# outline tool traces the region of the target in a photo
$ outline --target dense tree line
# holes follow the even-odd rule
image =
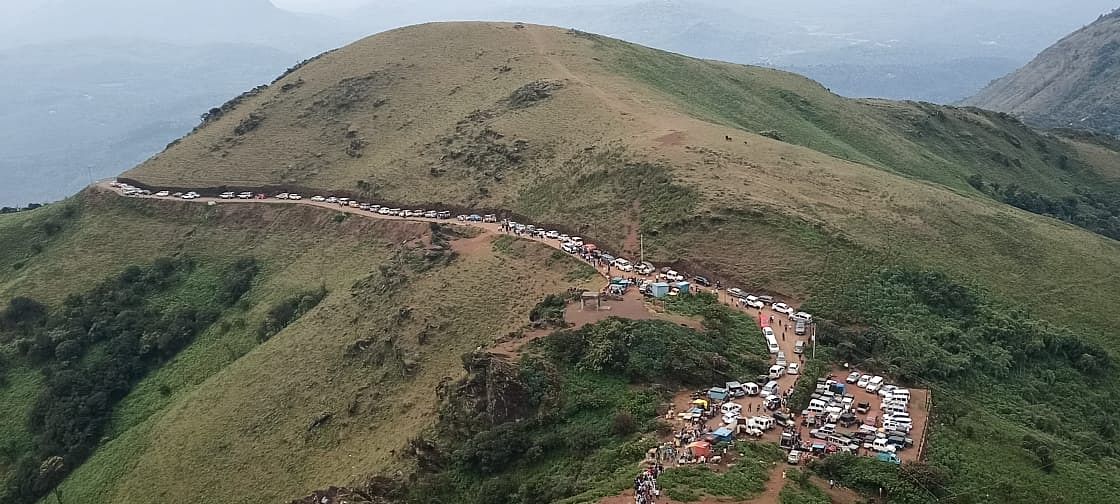
[[[317,289],[301,292],[282,300],[270,308],[265,318],[257,330],[258,341],[266,341],[316,306],[328,293],[324,285]]]
[[[967,180],[973,187],[1005,203],[1030,212],[1053,217],[1109,238],[1120,240],[1120,191],[1096,191],[1080,190],[1074,195],[1055,198],[1033,191],[1026,190],[1015,184],[1003,185],[993,182],[984,181],[980,175],[973,175]]]
[[[197,267],[192,260],[162,258],[147,267],[132,266],[86,292],[69,296],[58,309],[49,313],[42,304],[26,298],[13,299],[0,317],[5,327],[16,332],[16,350],[44,372],[45,385],[34,404],[29,420],[35,448],[17,460],[3,502],[30,503],[45,495],[70,472],[93,453],[106,429],[114,406],[128,394],[134,384],[162,362],[167,361],[217,319],[223,309],[233,305],[250,287],[259,265],[253,259],[238,260],[223,273],[211,299],[199,299],[169,308],[152,306],[152,298],[173,289]]]

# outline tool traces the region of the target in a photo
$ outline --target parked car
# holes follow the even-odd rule
[[[879,390],[883,383],[884,377],[876,375],[868,381],[866,388],[867,392],[875,392]]]
[[[557,239],[560,237],[560,233],[554,230],[550,230],[546,232],[546,238],[553,239]]]
[[[280,199],[285,200],[289,198],[289,194],[287,193],[280,193],[275,196],[276,199]]]
[[[614,262],[615,267],[624,272],[632,272],[634,268],[632,264],[628,260],[621,258],[617,258]]]
[[[291,200],[301,200],[303,197],[299,194],[291,193],[293,194],[289,194],[288,199]]]
[[[856,384],[858,387],[862,388],[866,388],[871,378],[871,375],[862,375],[858,380]]]
[[[776,356],[776,364],[782,366],[786,366],[787,362],[786,357],[784,351],[779,351]]]
[[[787,463],[793,465],[799,465],[801,458],[801,452],[797,450],[791,450],[787,457]]]
[[[781,365],[775,364],[770,367],[768,375],[771,379],[775,379],[775,380],[779,378],[783,375],[785,371],[785,367]]]
[[[170,191],[163,190],[156,193],[155,194],[156,197],[167,197],[170,195]]]
[[[848,383],[857,383],[862,376],[860,372],[852,371],[847,377],[845,381]]]
[[[745,292],[738,288],[732,287],[734,288],[728,288],[727,291],[728,295],[737,298],[742,298],[746,296]]]
[[[751,295],[747,295],[744,300],[744,304],[747,306],[758,309],[761,309],[765,307],[765,303],[761,301],[758,297]]]
[[[794,349],[794,353],[799,354],[804,354],[805,342],[804,340],[798,340],[795,344]]]
[[[490,223],[494,223],[498,222],[496,215],[492,214],[486,214],[483,218],[483,222]]]
[[[790,306],[784,303],[779,302],[771,304],[774,311],[788,315],[792,314],[795,311]]]
[[[311,201],[318,202],[324,202],[328,199],[324,197],[319,195],[315,195],[310,198]]]
[[[697,284],[706,287],[710,287],[711,283],[706,277],[702,276],[695,276],[692,281]]]
[[[235,197],[235,193],[230,191],[226,192],[224,192],[219,195],[219,198],[224,199],[231,199]]]
[[[799,370],[800,368],[799,363],[792,363],[788,365],[786,372],[787,374],[794,375],[799,374]]]
[[[239,199],[250,199],[254,196],[252,192],[242,192],[237,195],[238,200]]]
[[[867,413],[870,409],[870,402],[858,402],[855,409],[856,413],[863,414]]]

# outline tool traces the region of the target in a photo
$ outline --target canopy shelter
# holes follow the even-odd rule
[[[688,444],[687,447],[689,451],[694,458],[705,457],[710,457],[711,444],[705,441],[699,441]]]
[[[597,309],[601,308],[602,297],[599,292],[591,291],[585,291],[580,295],[581,311],[586,307],[586,303],[590,301],[594,301]]]
[[[730,442],[733,438],[733,433],[728,427],[722,427],[712,432],[712,437],[714,441],[719,442]]]

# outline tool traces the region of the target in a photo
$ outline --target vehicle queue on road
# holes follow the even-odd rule
[[[807,408],[800,413],[800,425],[810,428],[810,440],[803,439],[802,430],[786,407],[792,388],[782,391],[777,381],[782,375],[799,375],[801,362],[787,362],[787,356],[781,351],[773,328],[774,316],[764,318],[759,311],[760,330],[773,360],[768,372],[752,380],[730,381],[694,395],[694,407],[678,415],[680,419],[701,425],[718,415],[723,427],[717,430],[722,436],[740,434],[759,437],[772,428],[781,427],[780,446],[789,450],[788,463],[797,464],[807,456],[820,456],[835,452],[858,452],[866,448],[887,462],[900,463],[895,453],[912,445],[909,434],[913,424],[909,413],[910,390],[885,383],[885,377],[851,372],[842,383],[829,377],[819,380]],[[606,268],[609,277],[611,270],[645,276],[656,275],[656,280],[686,284],[686,275],[669,267],[657,268],[648,261],[634,261],[614,255],[579,237],[499,217],[494,214],[459,214],[454,219],[466,223],[498,223],[503,232],[545,240],[556,240],[560,249]],[[774,312],[787,317],[797,337],[805,335],[813,322],[813,317],[767,295],[749,293],[731,286],[724,291],[736,308],[761,310],[768,307]],[[338,206],[385,216],[446,220],[453,218],[450,211],[390,207],[343,197],[314,195],[309,198],[311,202]],[[153,191],[113,181],[111,185],[126,196],[136,196],[192,200],[202,197],[197,191],[175,192],[164,190]],[[263,193],[227,191],[219,194],[219,199],[300,201],[304,197],[297,193],[284,192],[269,196]],[[873,413],[868,401],[859,402],[845,390],[850,385],[881,396],[880,413]],[[762,397],[762,403],[756,415],[745,416],[736,399],[752,396]],[[699,286],[711,288],[714,284],[704,276],[692,276],[691,281]],[[653,296],[652,280],[642,280],[639,288],[644,295]],[[806,342],[798,338],[793,351],[802,360]],[[857,427],[856,431],[845,434],[839,429]],[[680,288],[674,287],[666,294],[677,295]],[[708,431],[709,442],[720,438]],[[717,292],[722,288],[717,280],[714,286]],[[761,414],[763,406],[770,414]],[[867,415],[859,421],[857,414]]]

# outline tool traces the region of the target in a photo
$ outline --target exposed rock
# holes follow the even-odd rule
[[[514,91],[507,100],[508,106],[512,108],[524,108],[532,106],[551,97],[554,91],[563,87],[563,83],[559,81],[538,80],[533,82],[529,83]]]

